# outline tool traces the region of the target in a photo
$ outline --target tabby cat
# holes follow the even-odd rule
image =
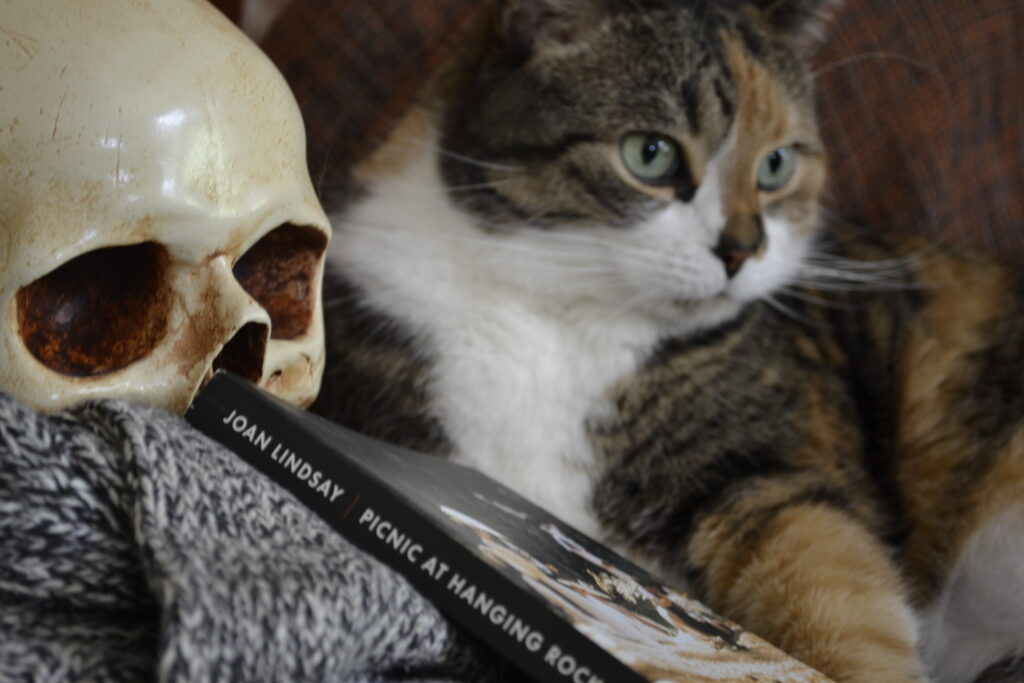
[[[498,0],[493,32],[439,74],[416,107],[354,175],[358,191],[335,218],[326,301],[330,360],[318,411],[375,436],[479,468],[597,538],[612,544],[730,617],[841,682],[972,681],[991,664],[1020,655],[1024,637],[1024,277],[976,256],[825,222],[817,204],[825,183],[825,148],[817,130],[809,58],[836,3],[828,0]]]

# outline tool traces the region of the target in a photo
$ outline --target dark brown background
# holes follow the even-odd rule
[[[847,0],[819,57],[820,110],[831,151],[832,180],[827,206],[845,219],[879,229],[914,230],[1024,259],[1024,3],[1014,0]],[[312,172],[328,189],[347,167],[375,145],[408,104],[432,66],[440,62],[480,20],[490,0],[294,0],[263,44],[293,87],[307,121]],[[238,0],[219,0],[230,12]]]

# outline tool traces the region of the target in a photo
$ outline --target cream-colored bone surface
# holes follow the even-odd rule
[[[308,176],[302,119],[284,79],[253,43],[205,1],[195,0],[3,0],[0,9],[0,388],[45,411],[95,397],[119,397],[182,412],[215,364],[237,369],[293,403],[307,404],[316,396],[323,367],[323,336],[320,285],[329,226]],[[290,314],[289,302],[308,307],[303,324],[292,324],[288,339],[274,333],[275,317]],[[239,282],[238,263],[248,256],[248,281]],[[90,357],[107,351],[120,363]],[[140,346],[139,351],[125,350],[122,338]]]

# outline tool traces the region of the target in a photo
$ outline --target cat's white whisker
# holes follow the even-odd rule
[[[782,303],[774,295],[768,294],[764,296],[764,302],[782,314],[800,323],[814,326],[815,322]]]
[[[500,239],[490,240],[467,238],[465,242],[480,251],[484,257],[488,251],[500,251],[505,254],[511,253],[533,257],[540,261],[565,263],[577,260],[582,264],[592,264],[595,254],[572,249],[570,245],[547,245],[543,247],[536,245],[520,242],[505,241]]]
[[[843,292],[897,292],[916,291],[922,289],[923,285],[915,283],[893,283],[865,281],[829,280],[818,278],[806,278],[794,277],[791,283],[820,291]]]
[[[525,170],[522,167],[477,159],[458,153],[446,149],[428,139],[415,137],[409,134],[396,133],[397,139],[403,142],[421,147],[437,154],[474,166],[487,169],[496,170],[520,172]]]
[[[816,254],[812,253],[803,260],[808,263],[815,265],[834,266],[848,270],[876,272],[882,271],[905,272],[916,266],[917,259],[913,256],[871,261],[859,260],[830,255],[826,253]]]
[[[803,264],[800,269],[801,273],[820,277],[853,282],[883,282],[887,281],[898,282],[899,271],[892,272],[860,270],[848,270],[844,268],[810,264]]]
[[[828,243],[822,243],[808,253],[804,260],[811,263],[838,264],[843,267],[852,269],[857,268],[871,270],[876,270],[889,268],[907,272],[922,270],[934,262],[934,258],[941,255],[943,247],[939,244],[929,243],[911,251],[892,257],[868,260],[845,257],[831,251]],[[842,249],[838,244],[833,249]]]
[[[851,55],[826,64],[811,72],[811,78],[816,79],[832,71],[854,64],[867,61],[882,60],[889,60],[902,62],[920,69],[942,80],[948,88],[952,85],[945,79],[944,75],[933,66],[925,62],[902,53],[880,50]]]
[[[847,259],[833,252],[837,250],[842,251],[846,241],[856,241],[861,233],[870,233],[870,230],[848,220],[824,206],[820,206],[819,210],[830,222],[851,229],[846,238],[842,239],[836,234],[830,233],[828,237],[818,241],[809,254],[809,259],[823,259],[835,261],[865,264],[869,268],[874,264],[885,264],[913,273],[925,269],[943,255],[949,247],[940,236],[933,236],[927,241],[900,254],[887,258],[868,260]]]
[[[844,302],[836,301],[823,296],[821,292],[813,292],[790,285],[784,285],[773,294],[778,297],[783,297],[795,299],[819,306],[830,308],[849,308]]]
[[[450,185],[446,187],[448,191],[459,193],[493,189],[510,185],[524,180],[527,176],[523,175],[515,175],[517,176],[507,177],[499,180],[488,182],[459,185]]]
[[[907,283],[896,280],[853,273],[848,273],[842,270],[821,268],[815,268],[804,266],[790,277],[791,283],[812,286],[820,285],[824,286],[833,285],[847,287],[854,287],[866,285],[889,286],[906,286]]]

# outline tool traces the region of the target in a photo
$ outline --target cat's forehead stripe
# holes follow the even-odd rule
[[[683,81],[680,94],[684,111],[690,131],[695,134],[700,133],[700,102],[701,98],[698,77],[691,77]]]
[[[727,34],[723,39],[727,59],[737,91],[737,110],[732,125],[744,133],[749,144],[756,144],[768,138],[776,139],[784,135],[787,130],[789,106],[785,91],[776,76],[764,66],[752,58],[744,48],[742,42]]]
[[[727,90],[722,76],[716,76],[712,82],[712,88],[714,93],[718,99],[723,116],[727,120],[731,120],[735,112],[735,102],[732,96]]]
[[[713,149],[723,142],[732,124],[737,104],[737,87],[729,62],[722,36],[694,35],[692,22],[682,21],[677,26],[679,34],[673,38],[674,44],[687,45],[686,49],[680,52],[683,61],[673,60],[670,70],[672,74],[669,79],[675,78],[681,81],[675,94],[678,99],[676,114],[684,119],[689,133],[702,138],[709,149]]]

